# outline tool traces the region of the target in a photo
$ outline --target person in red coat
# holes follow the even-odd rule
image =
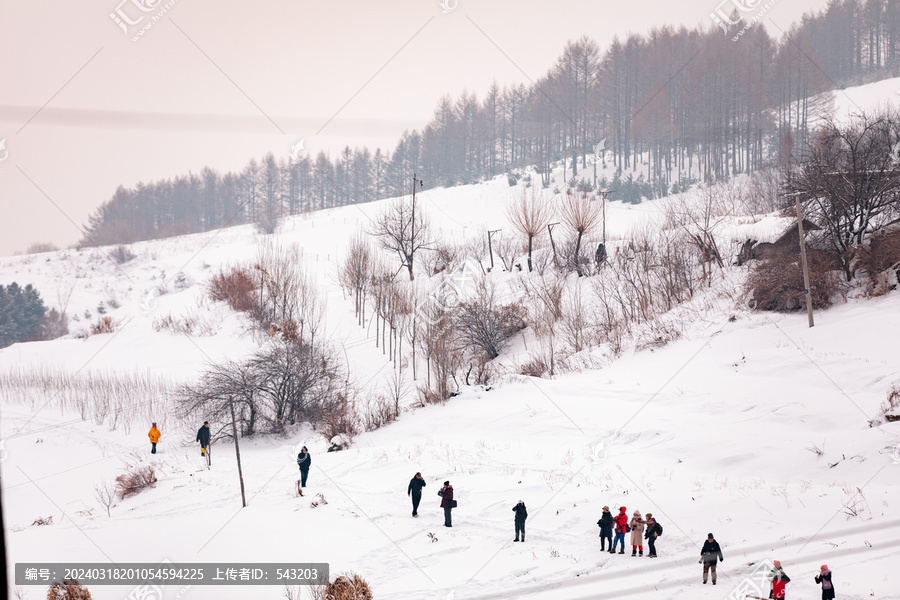
[[[627,513],[627,509],[624,505],[619,508],[619,514],[613,519],[616,525],[615,532],[615,536],[610,553],[615,553],[615,549],[617,544],[621,543],[619,554],[624,554],[624,539],[629,519]]]
[[[445,522],[444,527],[452,527],[451,516],[451,511],[454,503],[453,500],[453,487],[451,486],[449,481],[445,481],[443,486],[438,493],[442,498],[440,506],[444,509]]]
[[[770,594],[770,598],[778,600],[783,600],[786,596],[786,584],[791,580],[783,570],[780,561],[773,561],[774,567],[771,571],[769,577],[772,583],[772,589]]]

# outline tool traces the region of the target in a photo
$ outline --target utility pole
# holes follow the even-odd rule
[[[602,203],[602,241],[605,248],[606,242],[606,221],[605,217],[607,198],[608,194],[616,190],[612,190],[605,189],[597,191],[601,195]]]
[[[552,227],[559,224],[558,222],[548,224],[548,230],[550,238],[552,250],[553,250],[554,261],[554,265],[558,268],[557,252],[556,254],[555,244],[552,235]]]
[[[239,475],[242,500],[242,506],[246,508],[245,488],[242,473],[241,460],[240,456],[238,434],[236,426],[236,420],[233,402],[233,397],[229,395],[229,402],[231,411],[234,441]]]
[[[812,307],[812,301],[810,291],[810,285],[807,258],[805,244],[803,225],[802,226],[803,217],[799,199],[799,195],[795,195],[796,212],[797,212],[800,249],[801,253],[801,260],[804,282],[804,293],[805,294],[809,328],[814,327],[814,321]]]
[[[417,179],[416,173],[414,172],[413,180],[412,201],[412,217],[411,224],[409,262],[410,262],[409,269],[410,279],[412,282],[413,276],[413,258],[415,250],[415,219],[416,197],[416,187],[423,186],[423,182],[421,179]]]
[[[501,231],[500,229],[495,230],[488,230],[488,239],[489,251],[491,263],[491,272],[494,267],[494,261],[492,251],[492,247],[491,238],[494,233]]]

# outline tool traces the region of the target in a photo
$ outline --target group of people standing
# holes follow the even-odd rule
[[[615,554],[617,545],[619,549],[618,554],[625,554],[625,534],[630,533],[630,545],[632,545],[632,556],[644,556],[644,539],[647,539],[648,551],[647,557],[657,557],[655,544],[657,539],[662,533],[662,527],[656,520],[651,513],[647,513],[646,518],[642,517],[640,511],[635,510],[630,521],[625,506],[620,507],[617,515],[613,517],[608,506],[604,506],[602,516],[597,523],[600,528],[601,551],[607,550],[605,545],[609,545],[609,553]],[[613,539],[613,530],[615,530],[615,536]]]

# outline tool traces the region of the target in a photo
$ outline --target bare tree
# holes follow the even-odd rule
[[[580,277],[584,275],[580,259],[581,248],[583,237],[596,228],[601,223],[601,205],[591,201],[590,195],[586,192],[569,192],[562,198],[560,205],[560,218],[572,231],[575,235],[575,244],[573,256],[574,260],[574,267]]]
[[[470,353],[488,360],[496,358],[511,338],[518,332],[525,328],[525,313],[523,309],[513,304],[499,305],[496,281],[481,277],[471,300],[461,302],[455,311],[455,321],[462,347]]]
[[[533,270],[532,261],[532,254],[535,240],[544,235],[553,215],[552,204],[541,194],[533,188],[523,188],[521,196],[513,200],[507,208],[507,215],[512,226],[527,240],[529,273]]]
[[[340,283],[354,298],[355,311],[359,324],[365,328],[365,316],[366,298],[370,283],[370,276],[373,261],[370,246],[362,234],[357,234],[351,241],[339,274]]]
[[[512,271],[516,259],[519,255],[521,248],[521,244],[514,238],[507,235],[499,234],[493,238],[493,250],[500,259],[504,269],[507,271]]]
[[[414,257],[419,250],[431,247],[435,242],[432,236],[430,224],[421,207],[416,205],[411,198],[404,197],[393,201],[378,216],[374,222],[370,233],[377,238],[384,249],[397,253],[402,266],[408,270],[410,281],[414,280]]]
[[[105,481],[95,485],[94,489],[95,493],[95,497],[98,501],[107,511],[109,517],[111,517],[111,506],[115,503],[116,495],[115,487],[108,482]]]

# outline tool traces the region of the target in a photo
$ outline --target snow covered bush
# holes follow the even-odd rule
[[[373,600],[374,596],[372,591],[368,583],[358,575],[352,572],[348,572],[336,578],[334,582],[327,584],[325,587],[323,600]]]
[[[118,245],[109,254],[110,258],[116,263],[121,265],[137,257],[127,246],[122,245]]]
[[[805,310],[806,306],[802,268],[800,264],[799,256],[780,256],[775,258],[761,260],[751,271],[746,284],[745,294],[752,294],[759,310],[782,312]],[[828,307],[843,290],[841,284],[839,271],[834,270],[834,266],[826,257],[824,252],[815,250],[807,252],[812,302],[813,309],[822,309]]]

